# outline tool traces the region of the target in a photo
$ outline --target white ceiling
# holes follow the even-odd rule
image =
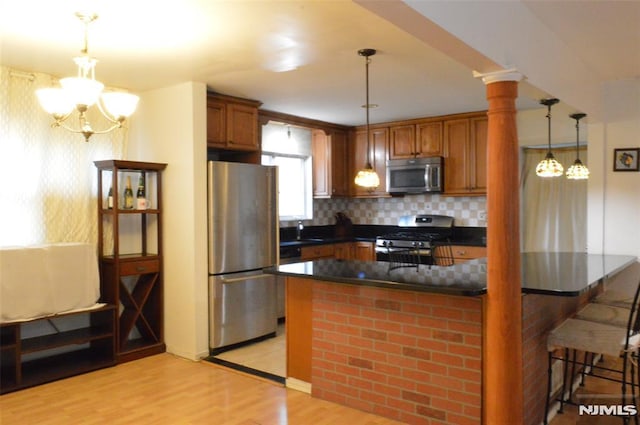
[[[187,81],[203,81],[213,91],[262,101],[265,109],[347,125],[364,123],[364,59],[356,53],[361,48],[377,48],[370,67],[371,102],[380,105],[371,111],[371,122],[378,122],[487,109],[483,81],[472,77],[472,69],[516,67],[529,78],[521,90],[518,108],[538,107],[539,97],[555,96],[570,99],[565,106],[568,111],[589,109],[591,103],[574,89],[571,82],[585,82],[595,90],[606,81],[640,78],[640,1],[410,1],[389,0],[381,2],[361,0],[308,1],[120,0],[69,0],[61,3],[48,0],[0,0],[0,64],[29,72],[46,72],[62,78],[76,72],[72,60],[82,46],[83,29],[73,12],[80,10],[95,10],[101,17],[90,27],[89,52],[99,60],[96,77],[107,85],[139,92]],[[416,21],[414,30],[401,14],[394,19],[394,10],[410,6],[425,20]]]

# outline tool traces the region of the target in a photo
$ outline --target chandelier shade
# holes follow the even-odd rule
[[[569,116],[576,120],[576,159],[573,164],[569,168],[566,173],[566,178],[574,180],[581,180],[588,179],[590,174],[588,169],[582,162],[579,157],[579,121],[587,115],[583,113],[576,113]]]
[[[369,101],[369,65],[371,61],[370,56],[376,55],[376,50],[367,48],[358,51],[358,55],[365,57],[365,74],[366,96],[366,100],[363,106],[366,111],[366,140],[367,144],[366,157],[367,155],[365,168],[359,170],[353,182],[358,186],[370,189],[376,189],[380,184],[380,180],[378,175],[371,165],[370,156],[370,124],[369,113],[372,106]]]
[[[93,134],[103,134],[122,127],[125,120],[135,112],[139,97],[128,93],[118,92],[103,93],[104,84],[95,79],[95,66],[98,61],[88,55],[88,25],[98,18],[96,14],[75,13],[84,25],[84,47],[81,51],[81,56],[73,58],[78,69],[76,77],[64,78],[60,80],[60,87],[44,88],[36,91],[36,95],[41,105],[54,119],[51,127],[61,127],[71,132],[83,134],[87,142]],[[100,112],[111,124],[108,128],[101,130],[94,130],[86,116],[87,109],[96,104]],[[78,128],[73,128],[66,124],[67,119],[73,114],[75,109],[78,113]]]
[[[553,98],[543,99],[539,102],[547,107],[547,113],[546,117],[548,121],[548,150],[544,159],[536,166],[536,175],[545,178],[562,176],[564,170],[562,165],[555,158],[551,150],[551,107],[560,100]]]

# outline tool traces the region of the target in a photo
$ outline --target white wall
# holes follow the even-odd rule
[[[603,88],[603,102],[606,119],[602,122],[589,124],[589,138],[588,163],[592,173],[589,182],[589,231],[588,246],[589,252],[640,256],[640,172],[613,172],[613,152],[615,148],[640,148],[640,81],[613,81]]]
[[[206,204],[206,88],[204,84],[188,82],[174,86],[142,93],[139,108],[131,125],[127,159],[154,162],[164,162],[168,164],[163,176],[163,204],[165,339],[168,351],[185,358],[198,359],[208,354]]]

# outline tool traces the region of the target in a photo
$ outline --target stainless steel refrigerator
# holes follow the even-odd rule
[[[276,264],[278,249],[277,167],[215,161],[208,161],[208,230],[209,306],[209,343],[211,352],[222,351],[220,348],[275,334],[277,326],[276,299],[276,276],[263,273],[263,269]]]

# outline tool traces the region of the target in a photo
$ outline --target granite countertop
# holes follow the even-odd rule
[[[296,232],[295,228],[289,227],[280,229],[280,247],[285,248],[338,243],[342,242],[363,241],[375,242],[377,236],[385,234],[398,232],[401,227],[390,225],[354,225],[352,233],[347,236],[342,237],[336,236],[334,225],[328,226],[308,226],[304,228],[301,239],[296,239]],[[453,227],[453,233],[450,238],[452,244],[457,245],[486,246],[486,228],[472,227]]]
[[[473,296],[484,295],[487,290],[487,270],[486,257],[450,266],[434,266],[404,267],[389,271],[389,263],[381,262],[338,260],[319,260],[282,265],[265,270],[271,273],[287,276],[303,277],[331,282],[448,294],[452,295]],[[522,253],[522,292],[561,296],[576,296],[588,290],[603,279],[620,271],[635,262],[638,258],[631,256],[586,254],[587,253]]]

